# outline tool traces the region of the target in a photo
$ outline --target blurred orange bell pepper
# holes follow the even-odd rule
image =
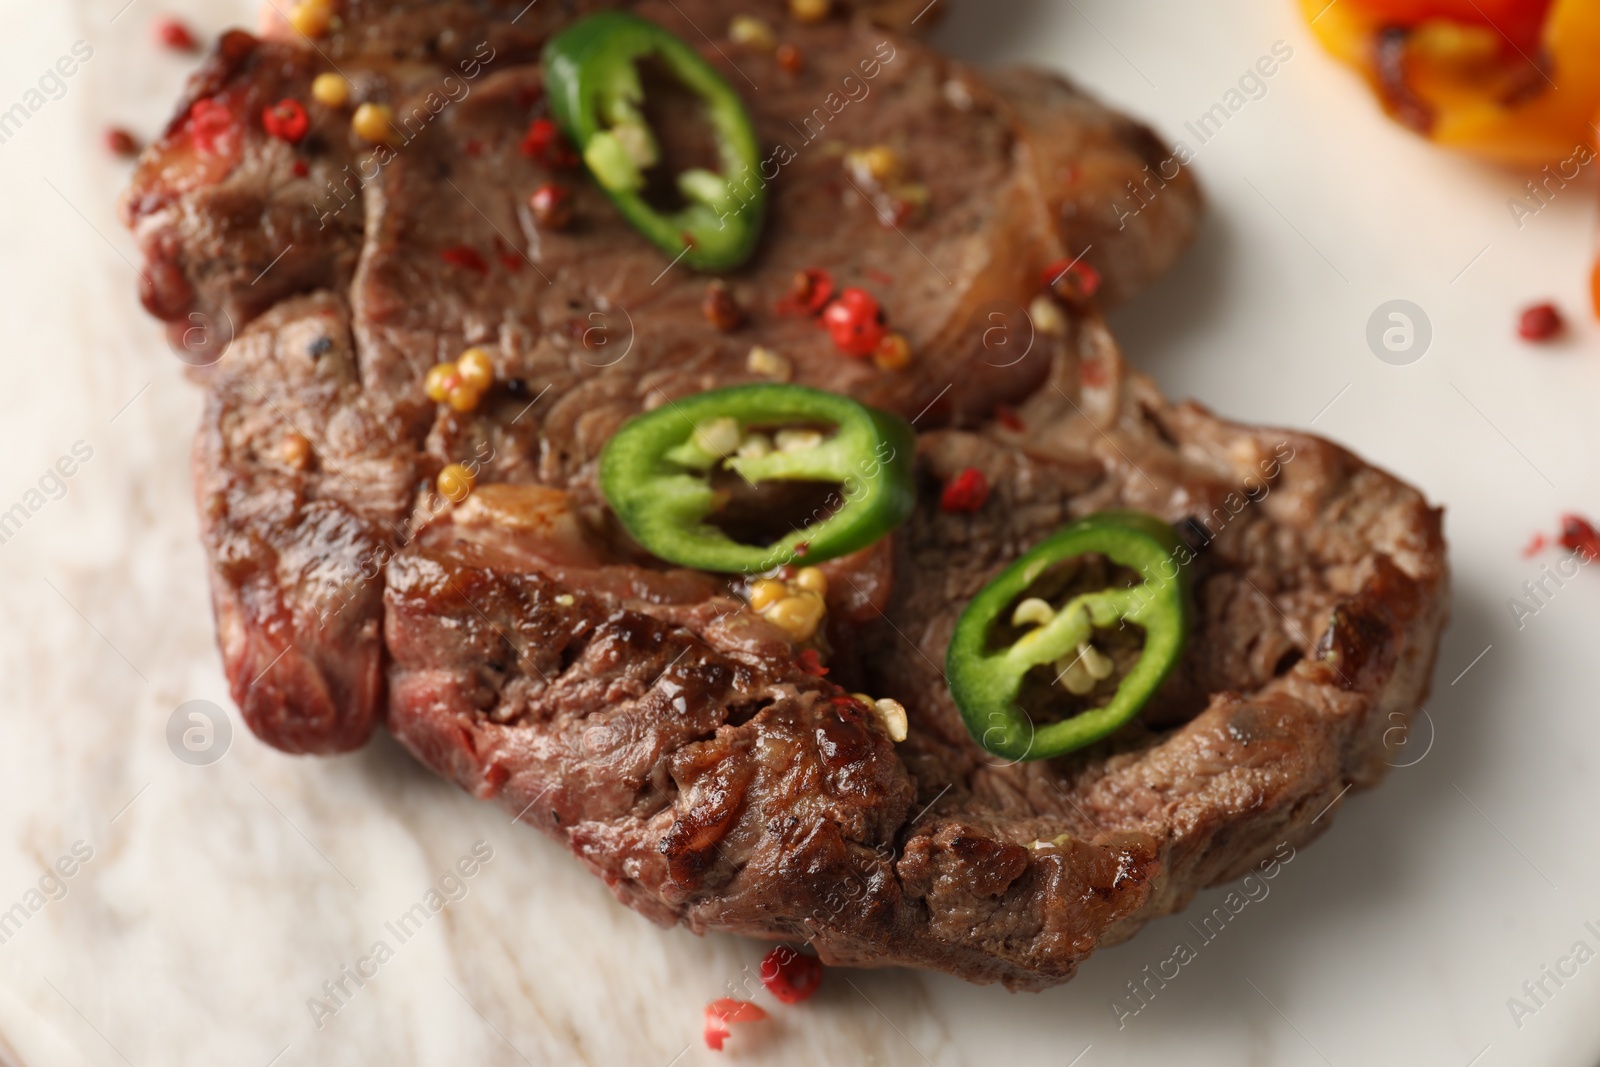
[[[1600,0],[1332,0],[1299,0],[1320,42],[1335,56],[1364,73],[1390,115],[1438,143],[1509,163],[1538,166],[1570,158],[1578,146],[1594,143],[1600,112]]]

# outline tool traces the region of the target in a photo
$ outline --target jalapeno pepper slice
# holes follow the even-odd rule
[[[795,385],[750,385],[720,389],[669,402],[628,422],[608,443],[601,456],[600,484],[607,501],[630,534],[654,555],[682,566],[723,573],[759,573],[800,560],[810,565],[867,547],[904,521],[915,507],[912,471],[914,435],[905,421],[836,394]],[[765,546],[740,543],[713,524],[722,495],[711,480],[725,470],[751,485],[780,481],[826,483],[837,487],[802,527]]]
[[[577,147],[592,175],[626,219],[657,247],[696,269],[715,272],[735,268],[751,254],[759,237],[765,210],[765,192],[761,182],[736,191],[725,176],[757,173],[761,156],[755,130],[736,90],[687,43],[655,23],[621,11],[605,11],[578,21],[549,41],[544,52],[545,81],[552,117]],[[642,110],[645,94],[637,63],[652,57],[704,103],[704,114],[713,131],[723,173],[697,168],[678,173],[675,184],[686,205],[675,212],[659,210],[645,198],[646,173],[660,161],[660,148]]]
[[[946,671],[952,694],[974,739],[990,753],[1011,760],[1038,760],[1063,755],[1109,735],[1137,714],[1172,671],[1183,651],[1189,624],[1187,578],[1176,556],[1181,545],[1171,527],[1154,516],[1137,512],[1101,512],[1065,527],[1014,562],[970,602],[957,624],[947,652]],[[1020,702],[1026,676],[1047,664],[1055,685],[1066,683],[1070,691],[1093,700],[1111,684],[1120,663],[1134,653],[1123,636],[1121,650],[1107,656],[1095,643],[1120,633],[1124,624],[1143,631],[1143,645],[1106,702],[1041,726]],[[1138,581],[1075,594],[1058,606],[1028,594],[1056,567],[1093,553],[1137,576]]]

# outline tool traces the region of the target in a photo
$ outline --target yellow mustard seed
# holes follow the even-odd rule
[[[800,642],[808,641],[815,635],[825,614],[825,606],[821,598],[811,594],[784,598],[765,612],[764,617],[790,634],[793,639]]]
[[[832,6],[831,0],[789,0],[789,11],[794,18],[802,22],[811,23],[819,22],[828,17],[831,12]]]
[[[813,567],[801,569],[794,577],[793,582],[794,587],[802,591],[814,593],[819,596],[825,596],[828,589],[828,581],[826,575],[819,569]]]
[[[371,143],[387,143],[393,135],[393,110],[385,104],[361,103],[352,116],[351,127],[356,136]]]
[[[442,403],[446,401],[451,390],[458,380],[456,364],[440,363],[430,368],[425,378],[425,394],[436,403]]]
[[[334,72],[325,72],[317,76],[313,81],[311,87],[311,95],[315,101],[325,106],[335,108],[344,106],[349,100],[351,93],[351,83],[341,74]]]
[[[289,11],[287,18],[292,28],[309,38],[319,38],[325,35],[330,28],[333,17],[332,4],[327,0],[302,0]]]
[[[437,477],[436,484],[439,493],[454,504],[458,504],[466,500],[475,486],[475,478],[467,468],[460,464],[453,463],[446,466]]]
[[[488,390],[494,381],[494,367],[492,359],[486,351],[476,346],[463,352],[457,362],[456,367],[463,383],[480,392]]]
[[[749,596],[751,607],[758,612],[764,612],[789,595],[789,591],[783,582],[773,579],[761,579],[751,584]]]
[[[760,19],[747,15],[735,15],[729,25],[728,34],[731,41],[742,46],[769,52],[776,48],[777,42],[774,32],[768,24]]]

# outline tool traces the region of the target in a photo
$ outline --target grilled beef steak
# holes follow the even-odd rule
[[[998,95],[974,72],[865,24],[839,21],[783,28],[808,58],[800,75],[781,70],[771,54],[718,44],[758,86],[748,101],[777,169],[765,242],[754,263],[730,282],[748,324],[730,335],[714,330],[701,311],[708,283],[658,256],[577,173],[523,154],[523,132],[542,111],[540,70],[532,61],[561,8],[535,4],[516,22],[469,5],[364,5],[351,13],[346,32],[315,49],[231,33],[195,81],[178,116],[138,169],[125,209],[147,258],[145,303],[182,339],[240,336],[226,358],[208,370],[213,407],[199,445],[201,507],[218,565],[217,604],[224,655],[247,723],[288,751],[337,751],[361,745],[382,714],[381,567],[428,513],[419,492],[448,460],[486,456],[483,480],[567,485],[589,468],[604,442],[625,418],[674,394],[755,378],[747,357],[757,343],[782,356],[796,381],[838,390],[933,425],[975,419],[1037,387],[1046,363],[991,349],[998,320],[1021,338],[1042,267],[1066,257],[1099,264],[1106,298],[1124,295],[1171,263],[1192,234],[1198,205],[1187,177],[1120,233],[1104,207],[1160,147],[1151,134],[1043,75],[1013,74],[1012,98]],[[797,271],[816,268],[874,291],[916,355],[913,370],[887,371],[841,356],[809,316],[779,314]],[[310,105],[311,128],[297,146],[265,135],[258,115],[285,96],[307,101],[309,80],[333,63],[394,108],[399,135],[392,150],[351,140],[348,111]],[[470,418],[441,413],[422,393],[423,373],[470,342],[496,348],[503,389]],[[930,199],[922,217],[886,223],[843,165],[845,149],[893,143]],[[552,179],[573,189],[573,223],[563,231],[538,227],[527,205],[530,192]],[[693,38],[693,25],[727,25],[714,6],[664,3],[640,9]],[[303,471],[278,459],[288,433],[308,439],[314,459]],[[250,326],[268,308],[287,331]]]
[[[1385,735],[1425,692],[1447,594],[1439,516],[1413,490],[1315,437],[1244,428],[1163,399],[1122,360],[1092,312],[1025,317],[1046,264],[1081,257],[1100,271],[1103,300],[1124,298],[1167,266],[1192,235],[1198,199],[1185,176],[1120,229],[1113,199],[1165,152],[1154,136],[1048,76],[1019,70],[985,77],[862,20],[775,24],[806,58],[800,73],[718,37],[705,50],[745,94],[765,144],[791,148],[771,177],[772,214],[757,258],[727,281],[746,323],[724,333],[701,312],[708,284],[650,249],[573,170],[523,152],[523,133],[541,113],[540,43],[581,5],[358,3],[345,5],[343,30],[311,50],[269,24],[269,39],[229,34],[136,174],[126,213],[149,260],[146,304],[182,332],[195,314],[237,336],[204,378],[209,398],[194,457],[224,663],[246,721],[261,738],[294,753],[357,748],[380,721],[426,765],[562,839],[622,900],[660,922],[811,942],[832,963],[916,965],[1026,989],[1065,981],[1089,953],[1328,823],[1311,821],[1346,788],[1382,777]],[[826,661],[750,611],[727,580],[663,567],[623,537],[594,485],[597,453],[624,419],[679,396],[776,373],[747,357],[755,344],[781,356],[782,374],[916,418],[922,505],[909,524],[873,548],[831,563]],[[1192,540],[1198,621],[1182,665],[1139,721],[1097,746],[1048,763],[1002,765],[970,741],[939,669],[956,615],[1000,567],[1067,520],[1108,507],[1139,507],[1182,525]],[[890,371],[842,357],[808,316],[784,313],[794,274],[810,268],[874,291],[915,352],[912,367]],[[362,98],[390,102],[405,133],[380,161],[348,132],[349,112],[311,106],[311,129],[297,145],[264,134],[257,116],[337,62]],[[471,343],[494,353],[497,387],[465,415],[424,397],[425,370]],[[846,149],[892,144],[928,203],[902,216],[851,179]],[[728,24],[728,5],[642,2],[635,9],[695,40]],[[977,513],[941,512],[939,485],[965,468],[981,470],[994,491]],[[542,228],[527,206],[530,191],[554,179],[573,190],[572,225]],[[909,738],[897,746],[850,693],[899,698],[910,715]],[[452,508],[432,488],[444,464],[479,463],[478,490]],[[686,115],[655,116],[670,144],[695,143]]]

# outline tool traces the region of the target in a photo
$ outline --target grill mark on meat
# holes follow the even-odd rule
[[[732,704],[728,707],[726,722],[729,726],[742,726],[748,723],[774,704],[774,699],[770,697],[764,697],[759,699],[740,702]]]
[[[678,784],[680,797],[688,796],[688,810],[677,817],[658,846],[668,865],[663,892],[668,901],[682,901],[704,886],[705,876],[718,857],[719,846],[743,810],[755,771],[748,760],[728,759],[724,752],[708,749],[704,755],[695,751],[698,745],[690,745],[673,759],[673,780]],[[741,743],[748,746],[749,740],[741,737]]]
[[[596,635],[596,631],[585,628],[578,633],[573,635],[574,639],[561,648],[558,664],[558,672],[563,674],[570,670],[582,655],[586,653],[592,641]]]
[[[1391,670],[1404,645],[1397,639],[1396,609],[1404,610],[1414,598],[1413,585],[1384,555],[1376,559],[1377,573],[1359,595],[1339,603],[1333,610],[1328,626],[1317,642],[1316,655],[1338,675],[1341,684],[1347,689],[1356,689],[1364,676],[1381,675]]]
[[[1141,404],[1139,408],[1140,415],[1149,428],[1164,445],[1175,450],[1179,447],[1179,442],[1167,429],[1163,424],[1157,412],[1147,405]]]

